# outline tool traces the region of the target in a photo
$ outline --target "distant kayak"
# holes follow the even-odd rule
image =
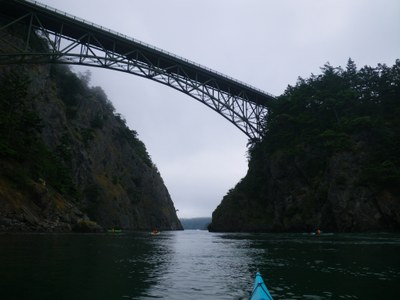
[[[151,232],[151,235],[159,235],[160,233],[160,231],[154,230]]]
[[[259,272],[257,272],[255,278],[254,284],[253,286],[253,290],[251,295],[250,300],[271,300],[273,299]]]

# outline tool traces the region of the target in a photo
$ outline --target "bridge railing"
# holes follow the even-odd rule
[[[236,79],[232,77],[190,60],[160,48],[141,41],[137,39],[133,38],[110,29],[97,24],[78,17],[57,9],[34,0],[25,0],[25,1],[52,11],[56,13],[78,21],[118,36],[125,39],[162,53],[174,58],[196,66],[209,72],[217,74],[219,76],[239,84],[245,86],[258,92],[270,96],[268,97],[276,98],[275,96],[261,89],[257,88],[242,81]]]

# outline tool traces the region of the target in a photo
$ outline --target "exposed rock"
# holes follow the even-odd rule
[[[0,67],[0,84],[4,87],[0,92],[5,105],[10,105],[6,97],[10,96],[9,87],[5,83],[13,76],[18,79],[21,95],[18,100],[23,108],[18,117],[29,115],[36,116],[41,120],[40,129],[32,128],[26,131],[13,127],[15,134],[25,138],[32,146],[28,145],[18,154],[9,142],[9,133],[3,129],[0,144],[0,230],[19,231],[98,231],[102,228],[121,228],[129,230],[148,230],[155,228],[162,230],[182,230],[171,198],[157,169],[151,160],[144,145],[137,137],[137,133],[127,127],[121,115],[115,113],[111,103],[100,87],[89,87],[86,82],[62,65],[32,65],[20,66],[14,65]],[[35,160],[29,158],[36,155]]]
[[[309,232],[320,228],[326,231],[364,231],[387,230],[399,230],[400,224],[400,205],[399,192],[388,190],[379,191],[376,187],[363,185],[361,181],[360,167],[364,162],[359,156],[353,153],[342,153],[332,157],[327,161],[325,171],[316,179],[312,180],[306,177],[301,168],[297,168],[297,162],[301,157],[293,157],[277,156],[265,158],[264,165],[260,166],[253,166],[257,171],[250,168],[247,175],[223,200],[213,214],[212,223],[209,228],[212,231],[286,231]],[[254,172],[261,176],[263,181],[260,185],[254,186],[254,190],[249,191],[247,186],[249,181],[253,181],[252,174]]]
[[[400,59],[391,67],[380,65],[375,69],[367,66],[357,72],[354,62],[349,60],[346,70],[325,65],[322,75],[312,75],[310,79],[300,79],[295,87],[291,87],[270,106],[263,139],[250,150],[249,170],[245,178],[229,191],[212,215],[211,231],[260,231],[269,232],[286,231],[309,232],[319,228],[324,231],[354,232],[359,231],[400,231],[400,162],[399,158],[400,136],[399,107],[400,87]]]

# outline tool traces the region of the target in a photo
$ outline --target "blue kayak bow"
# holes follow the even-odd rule
[[[255,278],[254,284],[253,286],[253,290],[251,295],[250,300],[273,300],[273,299],[270,293],[261,276],[259,272],[257,272]]]

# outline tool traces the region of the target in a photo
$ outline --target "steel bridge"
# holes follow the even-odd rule
[[[150,79],[166,85],[186,94],[206,105],[220,114],[236,126],[249,137],[250,141],[258,141],[262,136],[263,123],[268,112],[268,104],[275,99],[273,95],[181,57],[95,24],[42,4],[36,1],[12,0],[0,0],[0,43],[5,44],[0,50],[0,64],[53,63],[72,64],[101,67],[129,73]],[[22,38],[16,42],[15,33]],[[42,47],[37,45],[42,41]]]

